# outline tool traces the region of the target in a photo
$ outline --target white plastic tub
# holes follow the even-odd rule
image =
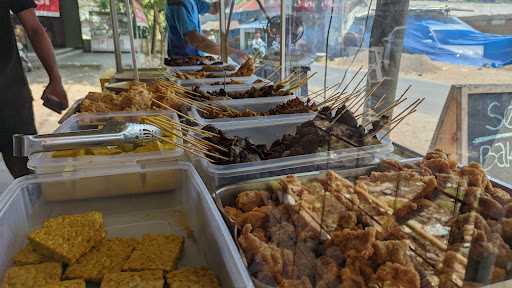
[[[216,165],[207,160],[193,157],[193,161],[205,180],[210,190],[247,180],[314,171],[329,169],[349,169],[366,166],[386,158],[395,150],[389,138],[382,139],[382,144],[323,152],[298,156],[286,157],[276,159],[245,163],[225,165]],[[271,145],[274,141],[281,139],[283,135],[295,133],[296,127],[309,120],[288,118],[269,122],[261,122],[257,124],[249,123],[243,125],[222,128],[227,137],[237,136],[243,138],[247,138],[256,145],[261,144]]]
[[[199,86],[213,84],[213,83],[226,81],[229,82],[234,81],[238,81],[242,83],[240,84],[251,84],[255,82],[255,81],[259,79],[257,76],[253,75],[254,76],[242,77],[231,77],[231,76],[215,78],[190,79],[178,79],[176,80],[177,84],[184,86]]]
[[[138,153],[131,152],[105,156],[96,155],[92,156],[68,157],[62,157],[56,158],[52,157],[52,152],[37,153],[29,157],[28,167],[38,174],[50,173],[88,169],[95,169],[115,165],[119,165],[136,163],[140,161],[164,159],[169,160],[178,160],[182,158],[184,151],[177,147],[173,150]],[[158,115],[156,112],[116,112],[114,113],[87,113],[75,114],[65,121],[56,131],[57,133],[68,132],[90,129],[96,123],[104,123],[108,120],[114,120],[126,123],[131,122],[138,123],[141,117],[145,116]],[[167,116],[177,121],[179,119],[175,113],[165,112]],[[183,143],[181,137],[176,139],[178,145]]]
[[[245,117],[233,118],[219,118],[211,119],[205,118],[200,114],[203,114],[194,107],[192,107],[190,112],[192,117],[194,117],[201,125],[212,125],[220,129],[225,128],[243,125],[257,124],[263,122],[273,123],[275,121],[279,121],[283,119],[300,119],[306,121],[314,119],[317,113],[308,113],[286,114],[266,116]],[[255,112],[266,112],[281,104],[285,103],[290,100],[297,97],[292,96],[290,97],[278,97],[258,98],[254,98],[238,100],[231,100],[213,101],[209,103],[215,106],[226,106],[241,111],[248,109]]]
[[[253,287],[248,274],[245,270],[239,253],[214,203],[199,176],[189,163],[175,163],[166,167],[141,168],[137,165],[106,170],[93,170],[61,174],[37,175],[25,177],[17,180],[0,196],[0,259],[0,279],[11,264],[11,259],[27,242],[26,238],[30,231],[43,223],[46,219],[60,215],[80,213],[95,210],[103,213],[108,237],[140,237],[146,233],[159,234],[176,234],[185,237],[184,251],[177,268],[188,266],[206,266],[216,274],[224,287]],[[90,188],[95,189],[97,179],[104,179],[104,188],[114,194],[104,194],[102,198],[94,197],[78,200],[55,201],[47,197],[47,192],[61,193],[64,200],[68,194],[73,199],[79,199],[80,194]],[[125,178],[140,182],[140,187],[136,188],[116,182],[108,183],[111,177]],[[134,193],[139,189],[146,189],[146,194]],[[58,187],[66,187],[66,189],[52,190]]]

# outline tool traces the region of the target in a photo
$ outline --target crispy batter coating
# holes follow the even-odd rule
[[[60,216],[47,220],[42,227],[33,231],[28,237],[35,249],[37,253],[49,256],[56,260],[71,264],[86,253],[94,246],[103,240],[106,235],[104,227],[103,218],[102,214],[98,212],[90,212],[82,214]]]
[[[122,272],[106,274],[101,284],[101,288],[124,288],[128,287],[133,288],[163,288],[164,284],[163,272],[160,270],[150,270],[152,271],[132,272]]]
[[[34,265],[18,266],[9,268],[5,274],[1,287],[2,288],[37,288],[49,284],[54,284],[59,283],[62,272],[62,267],[61,263],[50,262]]]
[[[40,254],[35,251],[33,245],[29,242],[26,246],[19,251],[17,253],[14,257],[13,260],[17,266],[26,265],[33,265],[42,263],[47,262],[51,262],[50,258]]]
[[[380,267],[376,273],[376,278],[381,287],[386,288],[420,288],[420,279],[418,273],[411,267],[404,266],[396,263],[392,263],[388,262]]]
[[[377,241],[373,243],[374,253],[370,259],[373,263],[377,265],[381,265],[387,262],[396,263],[406,266],[410,265],[411,262],[407,253],[409,249],[408,243],[404,240],[392,240],[390,241]]]
[[[249,212],[258,207],[270,204],[270,194],[265,191],[247,191],[239,194],[236,199],[236,207],[240,209],[241,211],[245,212]]]
[[[107,239],[80,258],[73,264],[69,266],[65,272],[64,277],[66,279],[84,279],[91,282],[99,283],[103,279],[104,275],[110,273],[121,272],[124,265],[134,250],[137,243],[137,239],[119,238],[115,238],[111,239]]]
[[[221,288],[218,280],[214,274],[206,268],[201,267],[199,268],[187,267],[168,273],[166,276],[166,280],[170,288]]]
[[[183,248],[184,238],[180,236],[172,235],[145,235],[138,244],[130,257],[123,267],[123,271],[134,271],[155,270],[172,271],[176,269],[177,262]]]
[[[55,284],[51,284],[43,286],[42,288],[86,288],[86,282],[83,280],[70,280],[66,281],[63,281],[59,283]]]
[[[351,257],[351,256],[367,258],[371,256],[374,253],[373,244],[376,238],[376,231],[374,227],[370,227],[365,230],[351,230],[347,229],[340,231],[336,231],[332,236],[331,243],[336,246],[340,248],[343,254],[347,257]]]

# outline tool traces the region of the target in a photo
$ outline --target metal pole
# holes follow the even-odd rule
[[[225,0],[220,0],[219,3],[219,11],[220,25],[221,53],[221,58],[222,62],[227,63],[228,63],[228,43],[227,45],[228,39],[227,32],[226,9],[226,5]]]
[[[399,74],[402,53],[406,19],[409,6],[409,0],[378,0],[370,40],[368,77],[369,91],[379,85],[367,103],[367,108],[373,108],[383,98],[382,104],[376,109],[378,113],[390,106],[395,99]],[[393,112],[392,110],[387,113],[388,116],[392,116]]]
[[[119,38],[119,26],[117,8],[117,1],[115,0],[110,0],[110,8],[112,24],[113,38],[114,48],[116,67],[116,72],[119,73],[123,71],[122,59],[120,43]]]
[[[131,51],[133,70],[134,68],[135,79],[137,82],[140,81],[139,72],[137,64],[136,53],[134,38],[133,21],[133,16],[131,6],[131,0],[125,0],[126,7],[128,16],[128,28],[130,40]]]
[[[286,28],[286,2],[285,0],[281,0],[281,8],[280,6],[281,14],[281,21],[280,46],[280,63],[281,71],[280,76],[281,80],[284,80],[286,76],[286,45],[287,41]]]

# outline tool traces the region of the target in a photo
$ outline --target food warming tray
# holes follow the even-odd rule
[[[176,160],[182,158],[183,152],[182,148],[177,147],[173,150],[160,151],[137,153],[131,152],[114,155],[91,155],[75,157],[65,157],[53,158],[51,152],[33,154],[29,158],[28,167],[39,174],[87,169],[95,169],[101,167],[134,163],[145,160],[152,160],[165,159]],[[84,113],[73,115],[62,124],[55,132],[59,133],[77,131],[85,129],[90,129],[95,124],[107,122],[109,120],[114,120],[125,123],[139,121],[141,117],[147,116],[158,115],[156,112],[114,112],[112,113]],[[160,112],[179,122],[177,114],[170,112]],[[178,145],[183,143],[181,138],[176,138]]]
[[[192,117],[194,117],[201,125],[212,125],[220,129],[230,127],[236,127],[240,125],[256,124],[262,122],[269,122],[278,121],[282,119],[295,118],[307,121],[314,119],[316,115],[316,112],[307,113],[285,114],[266,116],[245,117],[231,118],[218,118],[210,119],[203,117],[201,112],[196,109],[196,107],[192,107],[190,112]],[[295,96],[287,97],[273,97],[229,100],[215,101],[209,102],[211,105],[220,107],[225,106],[240,111],[244,111],[248,109],[255,112],[266,112],[281,104],[285,103],[290,100],[296,98]]]
[[[0,259],[0,275],[4,275],[5,271],[11,264],[11,257],[26,244],[27,234],[34,228],[42,224],[46,219],[60,215],[81,213],[93,210],[102,212],[109,237],[140,237],[145,233],[176,234],[185,237],[184,251],[179,266],[206,266],[216,274],[224,287],[252,287],[251,281],[243,266],[240,256],[219,213],[206,188],[193,167],[187,163],[176,163],[165,167],[149,167],[127,166],[104,170],[93,170],[61,174],[37,175],[25,177],[17,180],[0,196]],[[99,185],[105,194],[94,196],[82,195],[90,189],[97,189]],[[48,197],[48,193],[61,195],[60,202]],[[135,188],[132,183],[138,183]]]
[[[213,78],[191,79],[176,79],[176,83],[183,86],[197,86],[208,85],[213,83],[227,81],[227,82],[236,81],[242,82],[242,84],[250,84],[254,82],[259,79],[257,76],[253,75],[254,76],[240,77],[232,77],[228,76],[224,78],[225,77]]]
[[[241,192],[248,191],[266,191],[281,194],[281,189],[280,180],[284,176],[277,176],[275,177],[271,177],[248,181],[224,187],[214,192],[213,197],[219,210],[222,211],[224,206],[229,206],[234,207],[236,198]],[[359,168],[343,170],[334,170],[338,175],[353,180],[360,176],[368,175],[377,169],[376,165]],[[303,182],[325,176],[326,172],[325,170],[296,174],[296,176]],[[500,288],[511,287],[512,283],[512,280],[508,280],[500,283],[496,283],[492,285],[486,286],[483,288]],[[221,212],[226,223],[231,231],[231,234],[235,242],[237,236],[236,229],[228,219],[226,215],[222,212]],[[499,187],[512,194],[512,189],[511,185],[505,186],[501,183],[497,182],[493,179],[489,178],[494,186]],[[267,288],[271,288],[271,286],[264,284],[253,278],[252,278],[256,287]],[[422,158],[404,160],[400,163],[415,163],[422,159]],[[245,268],[248,269],[246,261],[244,257]],[[244,255],[240,248],[241,255]]]
[[[386,158],[394,149],[389,138],[382,139],[382,144],[344,149],[305,155],[295,156],[255,162],[225,165],[216,165],[204,159],[192,158],[210,189],[214,189],[231,184],[253,179],[328,169],[341,168],[347,169],[366,166]],[[296,118],[275,119],[271,122],[263,121],[256,123],[241,124],[234,127],[227,127],[222,129],[228,137],[237,136],[250,139],[255,144],[271,144],[286,134],[294,133],[297,127],[308,120]]]

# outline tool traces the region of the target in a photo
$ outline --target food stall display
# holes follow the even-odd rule
[[[434,151],[421,160],[403,163],[391,160],[383,161],[380,165],[363,169],[321,172],[258,180],[224,188],[215,193],[215,197],[236,237],[255,283],[272,287],[301,287],[357,285],[363,287],[462,287],[463,281],[488,284],[505,281],[512,254],[507,214],[511,197],[509,193],[496,186],[488,179],[481,167],[476,164],[460,167],[443,151]]]

